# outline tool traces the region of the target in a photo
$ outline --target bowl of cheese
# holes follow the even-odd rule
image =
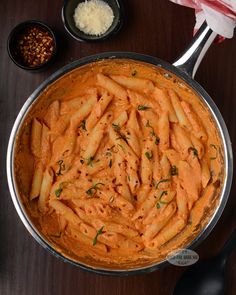
[[[122,3],[118,0],[107,1],[103,0],[91,0],[87,1],[75,0],[71,0],[64,3],[62,10],[62,18],[65,28],[70,35],[77,40],[82,41],[100,41],[106,39],[119,32],[122,26],[124,16]]]

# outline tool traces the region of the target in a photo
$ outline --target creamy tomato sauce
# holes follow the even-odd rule
[[[15,152],[15,175],[20,196],[32,221],[45,238],[57,251],[74,260],[94,266],[119,269],[124,268],[141,267],[164,259],[170,251],[187,246],[206,225],[217,207],[224,177],[222,144],[213,118],[208,109],[194,91],[178,78],[162,69],[139,62],[122,60],[107,60],[90,64],[74,70],[63,76],[45,89],[30,110],[19,132]]]

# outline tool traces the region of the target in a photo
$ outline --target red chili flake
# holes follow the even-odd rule
[[[25,65],[31,67],[36,67],[45,63],[52,57],[54,45],[54,40],[50,33],[43,29],[39,27],[29,27],[17,38],[16,43],[16,53]]]

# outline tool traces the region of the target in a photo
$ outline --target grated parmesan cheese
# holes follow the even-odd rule
[[[91,0],[80,3],[76,8],[74,14],[74,20],[77,28],[84,32],[85,33],[91,35],[96,35],[98,36],[103,34],[109,29],[112,24],[114,17],[113,11],[112,10],[108,4],[101,0]]]

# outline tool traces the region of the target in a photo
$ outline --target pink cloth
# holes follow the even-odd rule
[[[185,6],[190,7],[195,9],[196,19],[196,24],[194,30],[196,31],[200,27],[204,20],[206,20],[211,29],[219,35],[225,37],[220,39],[229,38],[233,38],[234,29],[236,26],[236,0],[169,0],[175,3]]]

